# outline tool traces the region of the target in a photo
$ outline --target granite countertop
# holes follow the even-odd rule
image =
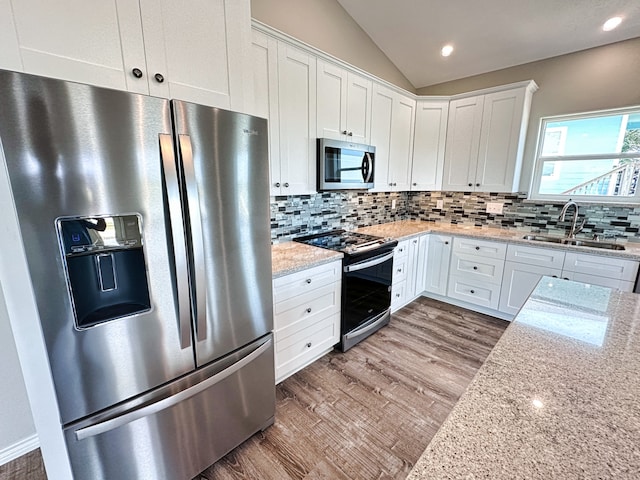
[[[437,233],[465,237],[508,242],[543,248],[559,249],[565,251],[570,251],[595,254],[602,256],[608,256],[640,261],[640,243],[634,243],[628,242],[624,243],[625,250],[611,250],[582,246],[578,246],[528,240],[523,238],[528,232],[496,228],[454,225],[444,225],[414,220],[405,220],[360,228],[356,231],[384,237],[392,237],[400,241],[409,238],[425,233]]]
[[[438,479],[572,479],[601,478],[640,479],[640,295],[544,276],[515,319],[507,329],[409,475],[407,480]]]
[[[344,255],[339,252],[311,246],[296,242],[288,242],[280,244],[272,245],[272,276],[275,278],[316,266],[342,259]]]

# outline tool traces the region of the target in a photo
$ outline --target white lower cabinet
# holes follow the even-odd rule
[[[412,301],[424,291],[425,270],[427,261],[427,254],[428,236],[427,234],[401,241],[396,248],[394,255],[394,267],[392,281],[392,289],[391,308],[392,312],[396,311],[400,308]]]
[[[339,342],[340,328],[341,282],[341,260],[273,279],[274,300],[275,371],[276,383],[280,382],[332,350],[334,345]]]
[[[424,291],[442,296],[446,295],[453,238],[451,236],[432,234],[428,237],[426,264],[424,276]]]
[[[634,288],[634,284],[638,271],[638,262],[632,260],[572,252],[567,252],[564,265],[562,276],[564,278],[594,285],[609,287],[624,291],[631,292]]]
[[[394,251],[391,299],[391,311],[393,312],[404,306],[407,302],[407,265],[409,261],[409,240],[404,240],[399,242]]]
[[[507,245],[503,243],[472,239],[454,238],[449,273],[447,295],[452,298],[494,310],[498,308]]]

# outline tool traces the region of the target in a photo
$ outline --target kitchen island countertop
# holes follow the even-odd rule
[[[284,243],[272,245],[272,277],[276,278],[309,268],[342,259],[343,255],[342,253],[322,248],[315,247],[293,241]]]
[[[506,331],[409,475],[407,480],[440,479],[578,479],[593,478],[640,479],[640,295],[544,276],[537,287]]]

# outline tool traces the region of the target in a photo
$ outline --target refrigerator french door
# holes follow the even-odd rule
[[[202,106],[93,87],[0,70],[0,138],[42,328],[72,470],[76,478],[190,478],[252,434],[273,422],[275,396],[273,376],[271,283],[266,120]]]

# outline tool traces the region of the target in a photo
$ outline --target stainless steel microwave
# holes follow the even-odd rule
[[[317,139],[318,147],[318,176],[318,191],[358,189],[368,189],[374,187],[375,163],[375,147],[366,145],[324,138]]]

